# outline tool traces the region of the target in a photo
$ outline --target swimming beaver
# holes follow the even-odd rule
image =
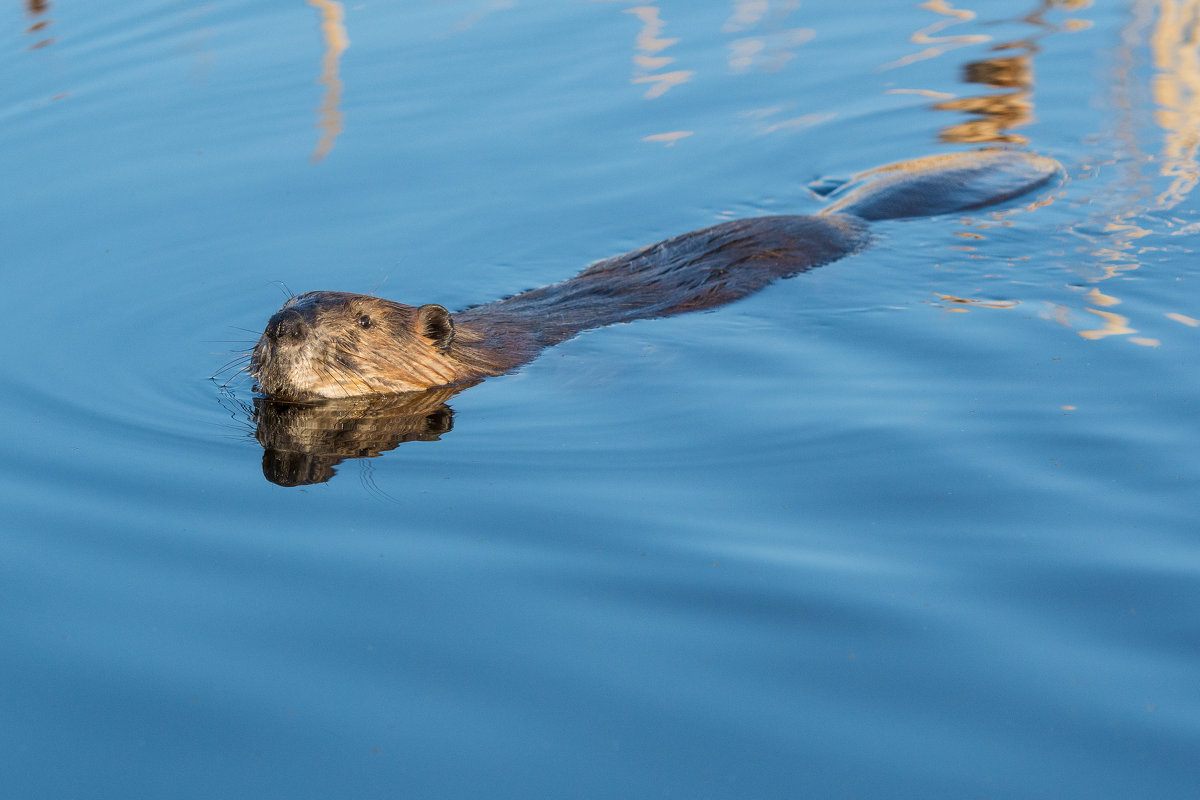
[[[860,175],[833,194],[839,200],[816,216],[773,216],[735,220],[685,234],[592,265],[571,279],[452,314],[440,305],[409,306],[370,296],[317,290],[294,296],[270,319],[252,354],[250,370],[262,393],[271,398],[298,400],[409,392],[459,384],[507,372],[533,359],[542,350],[590,328],[716,307],[751,294],[775,280],[820,266],[859,250],[869,241],[866,221],[941,214],[981,207],[1020,195],[1048,181],[1062,169],[1053,159],[1012,151],[991,150],[923,158],[882,167]]]

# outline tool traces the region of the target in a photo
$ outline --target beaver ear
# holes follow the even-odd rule
[[[416,314],[416,328],[419,333],[429,339],[439,351],[444,353],[448,351],[454,339],[455,332],[454,325],[451,315],[443,306],[435,304],[428,304],[418,307]]]

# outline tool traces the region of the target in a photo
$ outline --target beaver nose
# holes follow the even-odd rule
[[[308,332],[309,327],[302,314],[293,309],[284,309],[273,315],[268,322],[265,332],[266,336],[273,342],[286,341],[298,342],[304,339]]]

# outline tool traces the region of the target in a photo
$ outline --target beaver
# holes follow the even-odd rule
[[[694,231],[590,265],[574,278],[452,313],[438,304],[411,306],[372,296],[330,291],[311,291],[291,297],[269,321],[251,355],[250,372],[263,396],[280,400],[313,400],[413,392],[459,385],[506,373],[534,359],[540,351],[590,328],[713,308],[746,296],[781,278],[789,277],[859,251],[869,242],[868,222],[970,210],[1016,197],[1046,183],[1062,169],[1053,159],[1011,150],[983,150],[904,161],[865,172],[829,193],[834,203],[817,215],[766,216],[734,220]]]

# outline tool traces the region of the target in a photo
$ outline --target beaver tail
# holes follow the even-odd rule
[[[1023,194],[1043,185],[1062,172],[1062,166],[1053,159],[1023,152],[1003,150],[980,150],[971,152],[932,156],[888,165],[859,174],[832,194],[838,200],[821,214],[849,214],[869,221],[938,215],[974,209],[998,203]]]
[[[758,217],[730,221],[682,235],[592,265],[572,279],[459,312],[455,318],[475,329],[487,353],[514,347],[514,331],[519,331],[529,347],[548,347],[590,328],[717,307],[754,293],[774,280],[789,277],[854,253],[869,242],[866,221],[941,214],[981,207],[1015,197],[1049,181],[1061,168],[1054,160],[1014,151],[981,151],[900,162],[863,173],[834,193],[837,202],[820,214]]]

